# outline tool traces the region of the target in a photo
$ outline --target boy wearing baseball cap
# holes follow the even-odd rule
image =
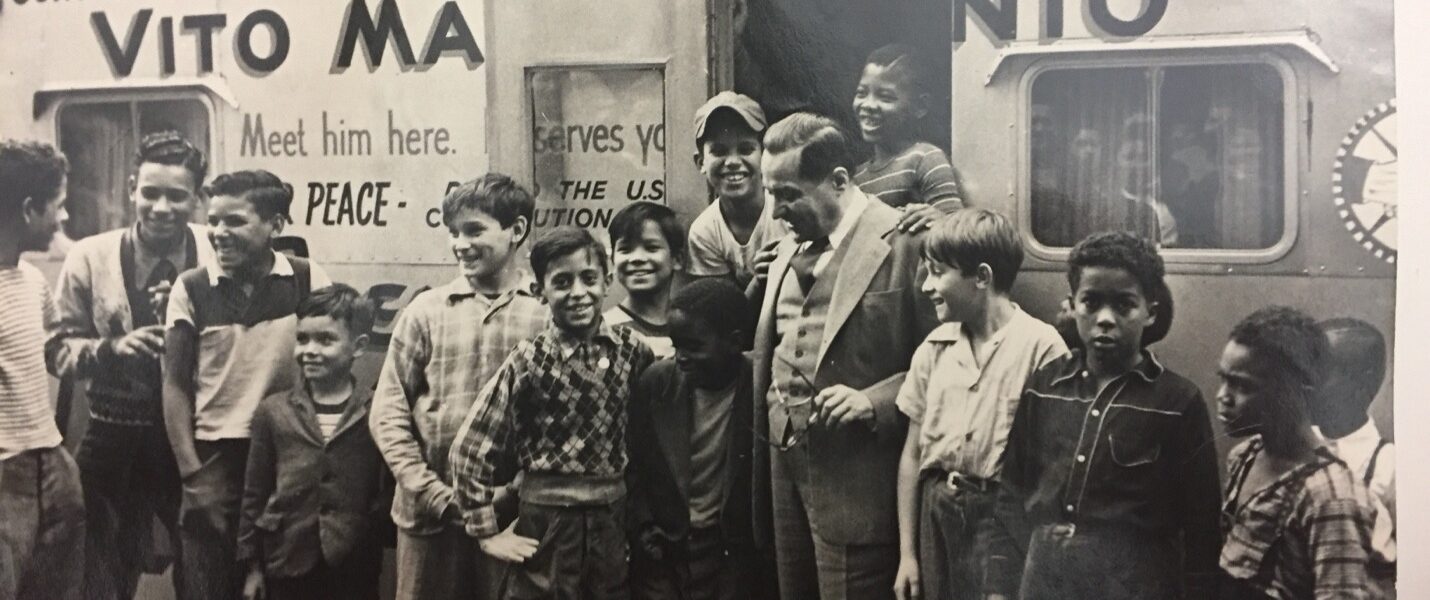
[[[693,158],[716,198],[693,222],[689,231],[689,274],[694,277],[727,277],[742,288],[748,287],[757,275],[756,265],[769,263],[755,259],[761,250],[789,233],[784,224],[772,217],[772,205],[766,202],[761,188],[760,161],[763,149],[761,137],[767,123],[761,107],[750,97],[730,91],[722,91],[711,98],[695,112],[696,151]]]

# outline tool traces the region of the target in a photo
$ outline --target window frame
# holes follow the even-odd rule
[[[130,111],[130,125],[138,132],[138,103],[148,102],[197,101],[207,119],[208,135],[208,148],[203,148],[210,175],[223,172],[222,143],[222,127],[218,120],[218,112],[212,94],[200,90],[152,88],[148,89],[116,92],[108,91],[78,90],[57,94],[53,101],[54,105],[52,124],[56,148],[64,149],[63,126],[65,111],[75,106],[114,104],[127,104]],[[121,177],[127,177],[131,173],[124,173]],[[202,216],[196,211],[195,217]],[[200,182],[201,186],[208,182]]]
[[[1135,56],[1064,56],[1042,57],[1031,62],[1021,75],[1018,84],[1017,121],[1021,126],[1015,140],[1016,153],[1016,189],[1019,227],[1025,232],[1029,254],[1044,260],[1065,262],[1071,251],[1071,247],[1050,246],[1037,239],[1032,223],[1032,149],[1031,138],[1033,86],[1038,76],[1046,72],[1114,68],[1161,68],[1191,66],[1239,65],[1260,65],[1272,67],[1280,76],[1283,90],[1282,107],[1283,230],[1278,240],[1264,249],[1162,248],[1160,254],[1168,264],[1270,264],[1286,256],[1295,246],[1298,239],[1301,187],[1301,164],[1305,145],[1298,143],[1298,124],[1302,122],[1302,105],[1299,82],[1291,62],[1271,52],[1235,51],[1213,56],[1188,54],[1173,51]]]

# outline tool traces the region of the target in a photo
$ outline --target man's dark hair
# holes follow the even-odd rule
[[[1005,294],[1010,291],[1023,261],[1024,253],[1021,237],[1011,222],[1001,214],[984,208],[963,208],[941,219],[923,238],[922,254],[925,259],[956,267],[965,277],[975,274],[979,264],[988,264],[992,270],[994,291]]]
[[[445,225],[450,225],[457,212],[467,208],[475,209],[494,218],[502,228],[510,228],[518,217],[524,217],[530,226],[534,210],[534,200],[528,190],[503,173],[490,172],[453,188],[444,198],[441,205],[442,220]]]
[[[748,333],[749,325],[753,320],[751,308],[743,292],[729,279],[718,277],[705,277],[684,285],[672,295],[669,309],[673,311],[678,310],[709,325],[713,330],[727,336],[736,331]],[[742,346],[745,340],[741,339],[736,342]]]
[[[1124,231],[1093,233],[1077,243],[1069,254],[1067,276],[1070,288],[1074,293],[1078,288],[1083,270],[1090,267],[1115,268],[1125,270],[1136,279],[1145,298],[1152,300],[1158,289],[1164,286],[1165,267],[1157,248],[1151,242]]]
[[[1253,350],[1265,364],[1276,366],[1270,374],[1283,388],[1282,392],[1304,402],[1312,398],[1308,391],[1318,388],[1324,379],[1324,364],[1328,349],[1327,337],[1311,317],[1294,308],[1283,306],[1268,306],[1253,312],[1234,327],[1229,336],[1230,340]]]
[[[656,223],[670,249],[672,257],[681,264],[685,264],[687,251],[685,228],[680,223],[675,213],[668,206],[648,201],[639,201],[630,204],[618,211],[612,218],[608,226],[608,233],[613,249],[623,240],[638,240],[643,233],[645,222],[650,221]]]
[[[374,322],[376,309],[373,302],[348,285],[340,283],[334,283],[329,286],[312,292],[308,297],[299,302],[296,313],[298,319],[325,316],[343,322],[353,336],[368,334]]]
[[[190,171],[195,189],[201,189],[207,174],[208,166],[204,153],[191,143],[179,132],[172,130],[166,130],[145,135],[140,142],[134,163],[136,168],[144,163],[153,163],[174,166],[181,166]]]
[[[915,93],[928,93],[924,83],[930,78],[925,62],[914,48],[908,45],[896,43],[883,46],[871,52],[864,63],[889,68],[896,68],[904,70]]]
[[[284,182],[274,174],[262,169],[232,172],[219,175],[205,189],[205,194],[211,197],[228,196],[242,198],[251,204],[262,219],[270,219],[279,214],[288,222],[292,222],[289,212],[293,196],[292,186]]]
[[[851,148],[850,136],[834,121],[824,116],[808,112],[798,112],[784,118],[769,128],[764,137],[765,152],[769,154],[779,154],[789,151],[797,150],[801,153],[797,175],[801,180],[810,182],[822,180],[834,171],[835,167],[843,167],[852,174],[855,163]]]
[[[1362,320],[1351,318],[1334,318],[1320,322],[1318,327],[1326,334],[1328,345],[1327,358],[1332,369],[1340,372],[1349,382],[1357,397],[1346,399],[1368,406],[1378,392],[1383,383],[1386,367],[1387,343],[1383,334],[1374,326]]]
[[[60,191],[69,167],[66,157],[53,146],[41,142],[6,140],[0,143],[0,217],[8,222],[19,219],[25,200],[32,198],[42,202],[51,202]]]
[[[552,229],[540,237],[532,246],[530,261],[537,287],[544,287],[546,273],[551,263],[560,258],[586,250],[591,258],[598,262],[603,272],[608,272],[607,257],[604,245],[594,238],[587,230],[572,226],[564,226]]]

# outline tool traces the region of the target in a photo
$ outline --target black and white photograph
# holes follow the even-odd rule
[[[1430,135],[1421,31],[1430,7],[1388,0],[0,0],[0,600],[1388,600],[1430,597],[1430,538],[1398,543],[1397,491],[1413,506],[1430,502],[1423,431],[1430,409],[1414,405],[1430,378],[1413,357],[1426,337],[1430,216],[1414,203],[1402,216],[1399,190],[1430,186],[1430,152],[1400,170],[1401,108],[1408,139]]]

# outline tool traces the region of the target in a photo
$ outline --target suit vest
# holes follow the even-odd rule
[[[813,388],[818,367],[818,355],[826,334],[825,325],[835,283],[844,255],[844,248],[831,248],[832,254],[807,294],[803,292],[792,269],[787,269],[782,276],[775,305],[775,331],[779,339],[774,348],[771,366],[771,385],[767,394],[770,417],[771,440],[784,440],[785,424],[792,420],[800,430],[807,424],[812,409],[811,400],[819,390]]]

